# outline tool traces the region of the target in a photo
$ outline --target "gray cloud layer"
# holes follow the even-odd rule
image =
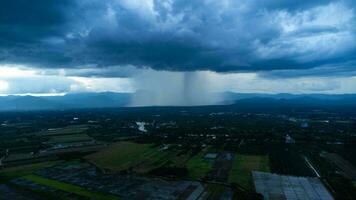
[[[355,72],[356,50],[356,24],[355,3],[351,0],[311,0],[295,1],[273,0],[262,1],[254,0],[206,0],[202,1],[180,0],[63,0],[59,3],[55,1],[41,0],[32,1],[20,0],[0,0],[0,62],[23,64],[33,67],[56,68],[69,68],[108,67],[132,65],[138,67],[149,67],[160,70],[186,71],[207,69],[220,72],[235,71],[258,71],[306,69],[330,66],[333,70],[337,66],[341,66],[337,73]],[[127,73],[108,74],[106,69],[104,76],[126,76]],[[100,76],[100,71],[87,71],[83,73],[94,73]],[[313,70],[320,74],[329,70]],[[274,73],[283,77],[285,73]]]

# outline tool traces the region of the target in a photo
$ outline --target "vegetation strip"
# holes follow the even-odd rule
[[[31,164],[7,168],[0,170],[0,177],[1,177],[7,180],[12,178],[19,177],[23,176],[28,175],[37,170],[53,166],[56,164],[61,163],[58,161],[48,161],[50,162],[46,162]]]

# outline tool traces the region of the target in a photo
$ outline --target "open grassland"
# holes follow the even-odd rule
[[[270,171],[269,164],[269,159],[267,155],[266,156],[254,155],[246,155],[236,154],[232,169],[229,176],[229,182],[235,182],[244,187],[247,189],[253,189],[253,182],[252,178],[251,171],[255,170],[257,171],[268,172]]]
[[[188,161],[186,164],[186,166],[188,170],[188,176],[191,178],[196,179],[200,179],[204,177],[212,168],[212,163],[204,159],[205,153],[206,153],[205,151],[201,151],[201,152],[194,156],[190,159]]]
[[[167,150],[163,151],[158,148],[154,148],[149,144],[139,144],[131,142],[121,142],[112,145],[96,153],[90,155],[86,157],[87,160],[102,169],[111,170],[109,171],[117,172],[125,170],[132,170],[138,173],[145,173],[153,169],[161,166],[168,162],[171,156],[174,156],[175,152],[172,152]]]
[[[35,171],[41,169],[53,166],[61,162],[57,161],[52,161],[50,162],[45,162],[33,164],[26,165],[8,168],[7,168],[0,170],[0,179],[3,180],[8,180],[14,178],[23,176],[31,174]]]
[[[86,197],[91,199],[102,200],[115,200],[119,199],[118,197],[111,195],[103,193],[86,190],[86,189],[79,186],[74,185],[50,179],[49,179],[34,175],[28,175],[24,177],[23,178],[38,184],[47,186],[60,190],[67,192],[73,193],[80,196]]]

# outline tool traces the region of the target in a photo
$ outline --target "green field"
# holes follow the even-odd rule
[[[39,136],[48,140],[48,143],[52,144],[63,143],[69,143],[78,142],[89,141],[93,139],[85,133],[88,129],[88,125],[71,125],[73,126],[61,127],[63,128],[49,129],[38,133],[38,137]]]
[[[191,157],[189,153],[184,153],[186,154],[177,155],[170,158],[170,163],[169,161],[168,167],[181,167],[181,168],[186,166],[186,164]]]
[[[117,172],[125,170],[132,170],[138,173],[145,173],[153,169],[161,166],[165,164],[169,161],[170,157],[175,155],[175,152],[169,151],[162,151],[157,148],[153,148],[150,144],[139,144],[131,142],[121,142],[115,144],[96,153],[90,155],[86,157],[87,160],[102,169],[111,170],[109,171]]]
[[[188,170],[188,176],[194,179],[198,179],[203,178],[206,174],[208,172],[212,169],[212,165],[209,161],[205,160],[204,159],[205,151],[201,151],[200,153],[194,156],[190,159],[188,161],[186,164],[186,166]]]
[[[270,171],[269,164],[269,157],[266,155],[262,156],[258,155],[246,155],[236,154],[232,169],[229,176],[229,182],[235,182],[248,189],[252,189],[254,188],[252,178],[251,171],[255,170],[259,171],[268,172]]]
[[[59,190],[60,190],[76,194],[80,196],[87,197],[91,199],[104,200],[115,200],[119,199],[118,197],[111,195],[98,192],[90,191],[78,186],[61,182],[55,180],[49,179],[34,175],[28,175],[24,177],[23,178],[31,181],[38,184],[44,185],[55,188]]]
[[[15,167],[7,168],[0,170],[0,174],[1,180],[8,180],[14,178],[23,176],[28,175],[32,173],[37,170],[53,166],[59,163],[61,163],[57,161],[53,161],[49,162],[45,162],[33,164],[26,165]]]

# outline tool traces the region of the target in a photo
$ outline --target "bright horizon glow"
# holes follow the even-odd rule
[[[24,77],[33,76],[37,74],[38,73],[34,70],[27,68],[22,65],[0,65],[0,78],[4,78],[19,77]]]
[[[39,94],[33,93],[24,93],[20,94],[0,94],[0,96],[34,96],[38,97],[45,96],[63,96],[67,94],[68,93],[43,93]]]
[[[5,81],[0,80],[0,92],[5,91],[9,88],[9,84]]]
[[[28,95],[37,96],[57,96],[69,93],[94,92],[103,92],[134,93],[140,90],[149,90],[159,92],[163,85],[167,91],[161,90],[161,93],[166,95],[175,94],[176,90],[183,84],[184,76],[186,72],[160,71],[147,68],[143,69],[136,68],[133,75],[129,77],[104,77],[90,76],[84,77],[79,74],[75,76],[66,73],[66,69],[59,69],[32,68],[21,65],[12,66],[6,65],[0,66],[0,96],[15,95],[19,95],[24,96]],[[349,94],[356,93],[356,76],[342,77],[303,77],[275,78],[265,77],[260,74],[255,72],[243,73],[219,73],[211,71],[195,71],[194,75],[197,80],[193,81],[196,86],[201,85],[195,89],[204,89],[205,93],[233,92],[238,93],[257,93],[276,94],[280,93],[301,94],[310,94],[314,93],[327,94]]]

